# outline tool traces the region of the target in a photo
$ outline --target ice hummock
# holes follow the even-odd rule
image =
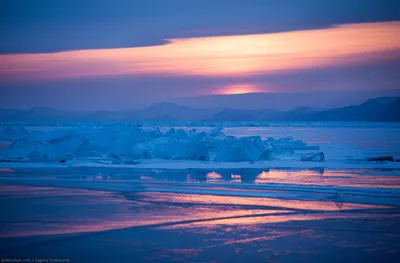
[[[2,126],[0,133],[5,140],[12,142],[8,148],[1,151],[0,160],[5,161],[48,162],[66,162],[72,160],[84,160],[88,159],[109,160],[114,164],[125,163],[134,163],[141,160],[152,159],[175,160],[193,160],[219,162],[250,162],[285,159],[289,158],[301,161],[325,161],[317,151],[319,146],[308,146],[305,142],[288,137],[276,139],[272,138],[263,139],[259,136],[236,137],[225,135],[222,127],[216,127],[207,132],[198,132],[194,129],[188,130],[171,128],[163,133],[159,128],[145,128],[128,124],[122,124],[114,126],[95,127],[91,126],[86,127],[82,126],[74,129],[45,131],[29,130],[22,127],[15,127]],[[306,155],[299,155],[294,152],[299,150],[315,151]]]

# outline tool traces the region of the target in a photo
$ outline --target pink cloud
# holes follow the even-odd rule
[[[400,22],[383,22],[379,23],[347,24],[325,29],[307,30],[268,34],[172,39],[166,45],[130,48],[68,51],[54,53],[32,54],[13,54],[0,56],[0,81],[56,79],[124,75],[137,76],[150,75],[223,77],[230,76],[264,75],[284,71],[312,68],[330,67],[365,63],[389,59],[400,55],[400,39],[397,34],[400,30]]]

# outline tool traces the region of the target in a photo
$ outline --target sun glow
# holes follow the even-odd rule
[[[223,88],[221,91],[217,92],[217,94],[228,94],[232,95],[237,94],[254,93],[259,92],[263,92],[262,88],[259,86],[252,84],[232,84]]]

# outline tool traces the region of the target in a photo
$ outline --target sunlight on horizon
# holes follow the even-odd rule
[[[227,95],[244,94],[249,93],[253,93],[268,92],[261,89],[263,88],[259,86],[254,84],[240,83],[238,84],[232,84],[228,85],[221,89],[216,91],[215,94]]]

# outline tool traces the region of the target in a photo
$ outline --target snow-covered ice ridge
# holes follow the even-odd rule
[[[117,125],[97,126],[82,126],[65,129],[28,129],[21,126],[1,126],[0,134],[1,142],[0,161],[5,162],[71,162],[78,160],[96,162],[103,162],[108,160],[111,164],[136,164],[144,160],[189,160],[219,162],[253,162],[271,160],[324,161],[324,155],[319,151],[319,146],[309,146],[305,142],[288,137],[276,139],[272,138],[263,139],[259,136],[237,137],[225,135],[221,127],[214,128],[207,132],[198,132],[194,129],[188,131],[172,128],[163,132],[159,128],[141,127],[126,123]]]

